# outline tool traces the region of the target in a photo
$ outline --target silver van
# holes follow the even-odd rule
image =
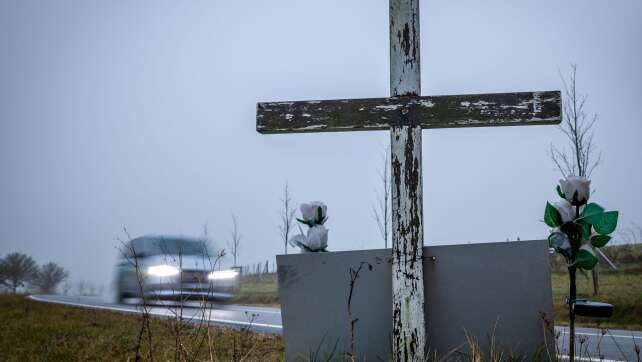
[[[210,248],[207,241],[182,237],[162,236],[142,236],[132,240],[122,247],[122,255],[117,265],[116,285],[118,302],[124,303],[132,299],[141,300],[143,296],[148,300],[167,300],[182,301],[190,299],[206,301],[227,299],[232,297],[233,290],[239,283],[239,270],[234,268],[220,271],[219,265],[215,265],[217,256]]]

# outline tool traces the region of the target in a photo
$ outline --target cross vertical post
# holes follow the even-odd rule
[[[425,353],[425,343],[426,339],[424,313],[423,257],[423,208],[422,185],[422,127],[415,114],[406,108],[401,108],[402,122],[391,125],[392,225],[392,309],[392,351],[394,361],[412,361],[423,360]],[[390,0],[390,91],[392,97],[403,96],[415,97],[421,95],[420,60],[419,0]]]

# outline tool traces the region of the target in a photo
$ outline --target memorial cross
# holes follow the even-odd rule
[[[381,98],[257,103],[257,131],[264,134],[286,133],[390,130],[391,139],[392,231],[392,282],[393,304],[392,339],[393,359],[397,361],[423,360],[426,352],[423,275],[422,129],[556,124],[560,123],[561,96],[559,91],[435,96],[420,96],[419,0],[390,0],[389,12],[390,68],[390,98]]]

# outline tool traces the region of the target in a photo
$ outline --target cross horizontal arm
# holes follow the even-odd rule
[[[561,122],[561,97],[559,91],[544,91],[542,92],[530,92],[460,95],[355,99],[285,102],[266,102],[257,104],[257,131],[264,134],[275,133],[293,133],[334,131],[380,130],[389,129],[392,125],[411,124],[420,124],[422,128],[446,128],[556,124]]]

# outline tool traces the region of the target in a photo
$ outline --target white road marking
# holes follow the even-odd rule
[[[281,311],[277,311],[271,310],[267,308],[264,309],[259,307],[248,307],[233,305],[213,305],[217,307],[221,307],[226,308],[223,310],[234,310],[244,312],[242,311],[247,311],[260,313],[277,314],[281,315]]]
[[[642,340],[642,336],[628,335],[630,336],[622,335],[616,335],[608,334],[608,333],[603,336],[605,337],[623,338],[630,339],[638,339]],[[576,333],[576,335],[596,336],[600,336],[603,334],[597,333]]]
[[[574,360],[578,361],[599,362],[628,362],[625,360],[617,360],[605,359],[586,357],[575,357]],[[569,356],[567,355],[562,355],[561,354],[560,359],[565,360],[569,360]]]
[[[620,338],[629,339],[637,339],[642,340],[642,336],[634,334],[630,335],[612,334],[608,333],[603,336],[606,337]],[[594,336],[598,337],[603,335],[600,333],[580,332],[576,332],[576,335]],[[565,328],[559,328],[559,330],[563,332],[567,335],[569,333],[567,329]]]
[[[90,304],[74,302],[54,300],[35,296],[29,296],[30,299],[38,301],[51,303],[68,305],[96,309],[118,311],[129,313],[141,313],[140,309],[132,308],[126,308],[115,306],[94,305]],[[262,323],[257,323],[245,321],[220,319],[214,318],[207,318],[208,321],[231,325],[236,325],[251,326],[278,329],[282,329],[281,325]],[[175,315],[171,311],[167,310],[163,312],[152,310],[151,309],[150,314],[160,316],[171,316]]]

